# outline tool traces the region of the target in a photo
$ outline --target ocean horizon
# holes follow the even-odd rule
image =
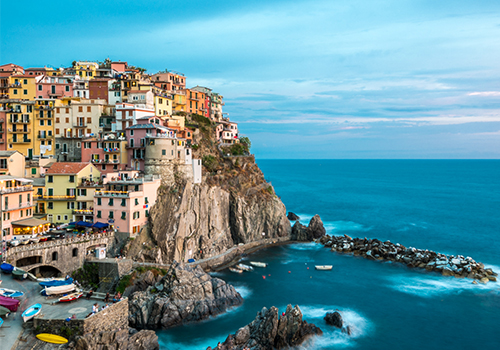
[[[498,282],[481,285],[472,284],[472,280],[449,277],[419,269],[411,269],[401,264],[368,260],[357,256],[335,253],[315,243],[298,243],[262,249],[246,259],[269,262],[269,267],[238,275],[225,270],[214,274],[234,285],[244,299],[244,304],[220,316],[198,323],[157,332],[162,349],[205,349],[225,340],[227,335],[248,324],[263,307],[277,306],[283,312],[287,304],[299,305],[306,321],[316,324],[325,332],[305,348],[312,349],[378,349],[395,348],[416,349],[466,348],[499,349],[500,339],[495,327],[500,321],[500,286]],[[286,160],[257,159],[257,163],[289,211],[299,215],[301,224],[307,224],[314,214],[320,215],[328,234],[373,238],[446,254],[469,256],[500,273],[500,255],[496,246],[500,223],[500,162],[493,160],[416,160],[412,159]],[[350,337],[323,321],[326,311],[341,310],[345,322],[352,326],[353,332]],[[314,270],[314,264],[332,264],[334,270],[323,272]]]

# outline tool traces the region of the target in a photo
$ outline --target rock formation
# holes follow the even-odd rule
[[[430,271],[440,272],[443,276],[452,276],[460,278],[466,277],[479,280],[483,283],[490,281],[496,281],[498,275],[491,269],[485,269],[484,264],[477,262],[470,257],[447,255],[427,250],[419,249],[411,247],[406,247],[398,243],[395,244],[388,241],[383,242],[377,239],[357,238],[352,238],[346,235],[342,236],[331,236],[327,235],[322,237],[317,241],[334,251],[342,253],[350,253],[374,260],[387,260],[402,263],[409,267],[420,268]]]
[[[129,322],[132,327],[143,329],[150,329],[167,328],[191,322],[199,321],[224,312],[230,307],[240,305],[243,299],[233,286],[226,284],[222,279],[214,278],[207,274],[198,266],[194,268],[174,262],[165,276],[153,286],[149,286],[146,291],[136,291],[129,298]]]
[[[295,214],[296,213],[290,212],[289,212],[287,216],[288,219],[292,221],[295,221],[300,220],[300,217]]]
[[[322,331],[313,324],[309,324],[302,320],[302,313],[298,306],[293,307],[288,305],[285,313],[280,318],[279,311],[275,306],[268,309],[264,307],[257,315],[255,319],[249,324],[241,328],[234,334],[229,335],[223,344],[219,343],[213,350],[240,350],[248,348],[256,350],[273,349],[282,349],[297,346],[307,342],[310,337],[314,335],[321,335]]]
[[[338,311],[334,311],[336,312],[329,313],[328,312],[324,318],[325,322],[329,325],[331,325],[341,329],[343,326],[343,320],[341,315]]]
[[[325,235],[326,231],[324,227],[321,219],[319,215],[315,215],[310,221],[307,227],[301,224],[300,222],[296,221],[292,228],[291,239],[297,241],[311,241],[319,238]]]
[[[159,350],[158,338],[154,331],[148,330],[143,330],[139,331],[132,329],[124,329],[111,332],[102,332],[98,334],[88,334],[79,337],[75,340],[74,345],[69,347],[78,350],[106,350],[110,349],[117,350]]]

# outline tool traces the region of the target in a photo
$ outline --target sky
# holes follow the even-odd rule
[[[289,1],[279,0],[215,1],[93,1],[0,1],[0,64],[15,63],[25,67],[44,66],[70,66],[73,60],[120,60],[145,68],[149,74],[166,68],[186,74],[188,87],[205,85],[224,96],[224,110],[232,121],[238,122],[240,134],[252,140],[252,151],[259,159],[342,159],[389,158],[462,159],[500,159],[500,1],[428,0],[343,0]]]

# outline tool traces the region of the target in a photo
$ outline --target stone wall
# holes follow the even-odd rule
[[[81,155],[82,139],[60,138],[56,138],[55,140],[56,146],[55,152],[56,158],[59,162],[81,162]],[[67,144],[67,152],[63,152],[63,144]],[[76,146],[80,143],[80,147]]]
[[[97,334],[104,331],[112,331],[120,329],[128,329],[128,311],[129,313],[128,299],[125,299],[117,303],[110,305],[110,307],[84,319],[76,319],[68,321],[61,319],[56,319],[34,318],[34,326],[36,334],[43,333],[47,333],[59,335],[64,337],[71,341],[77,336],[88,334]]]
[[[86,260],[89,262],[98,264],[99,282],[99,289],[96,291],[105,293],[109,292],[111,293],[115,285],[119,282],[120,278],[129,273],[130,273],[133,268],[133,261],[130,259],[110,259],[100,260],[94,258]]]
[[[167,186],[171,186],[175,184],[176,177],[180,177],[188,181],[193,181],[193,169],[191,163],[187,164],[182,163],[178,160],[171,160],[167,159],[163,160],[155,159],[145,159],[145,168],[144,170],[146,175],[159,175],[162,180],[162,184]]]

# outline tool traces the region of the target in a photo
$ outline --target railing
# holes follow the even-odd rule
[[[31,143],[31,139],[19,139],[13,140],[15,139],[9,139],[9,143],[15,143],[13,144],[22,143]]]
[[[120,148],[103,148],[104,152],[109,153],[118,153],[120,152]]]
[[[22,84],[20,83],[13,83],[15,84],[10,84],[9,87],[12,88],[22,88]]]
[[[51,135],[38,135],[37,138],[40,139],[45,139],[52,138],[55,136]]]
[[[74,209],[73,212],[73,214],[82,215],[93,215],[93,210],[81,209]]]
[[[76,199],[76,195],[56,195],[58,196],[52,195],[45,195],[35,194],[34,197],[35,199],[42,200],[53,200],[51,201],[58,200],[65,200]]]
[[[18,129],[8,128],[9,132],[16,133],[31,133],[31,129]]]
[[[97,181],[91,180],[84,178],[82,178],[79,187],[98,187],[103,185],[102,182],[103,181]]]
[[[0,190],[0,194],[13,193],[19,192],[32,191],[33,189],[34,188],[30,185],[26,186],[20,186],[8,188],[1,188]]]
[[[16,119],[14,119],[9,121],[13,124],[29,124],[30,122],[30,120],[28,119],[22,120]]]
[[[50,110],[54,109],[54,107],[49,105],[35,105],[35,109]]]
[[[13,207],[9,205],[4,205],[4,209],[3,207],[2,211],[10,211],[32,207],[35,205],[31,202],[22,202],[17,204],[19,205]]]
[[[141,177],[135,178],[125,178],[121,179],[121,178],[118,179],[114,177],[113,176],[109,182],[108,180],[108,184],[112,183],[116,183],[125,184],[125,183],[132,184],[141,184],[145,182],[152,181],[162,178],[158,175],[146,175]]]
[[[91,162],[95,164],[120,164],[120,160],[116,159],[117,160],[107,159],[92,159]]]
[[[128,198],[130,193],[134,192],[132,191],[110,191],[96,190],[95,192],[95,196],[104,197],[115,197]]]

